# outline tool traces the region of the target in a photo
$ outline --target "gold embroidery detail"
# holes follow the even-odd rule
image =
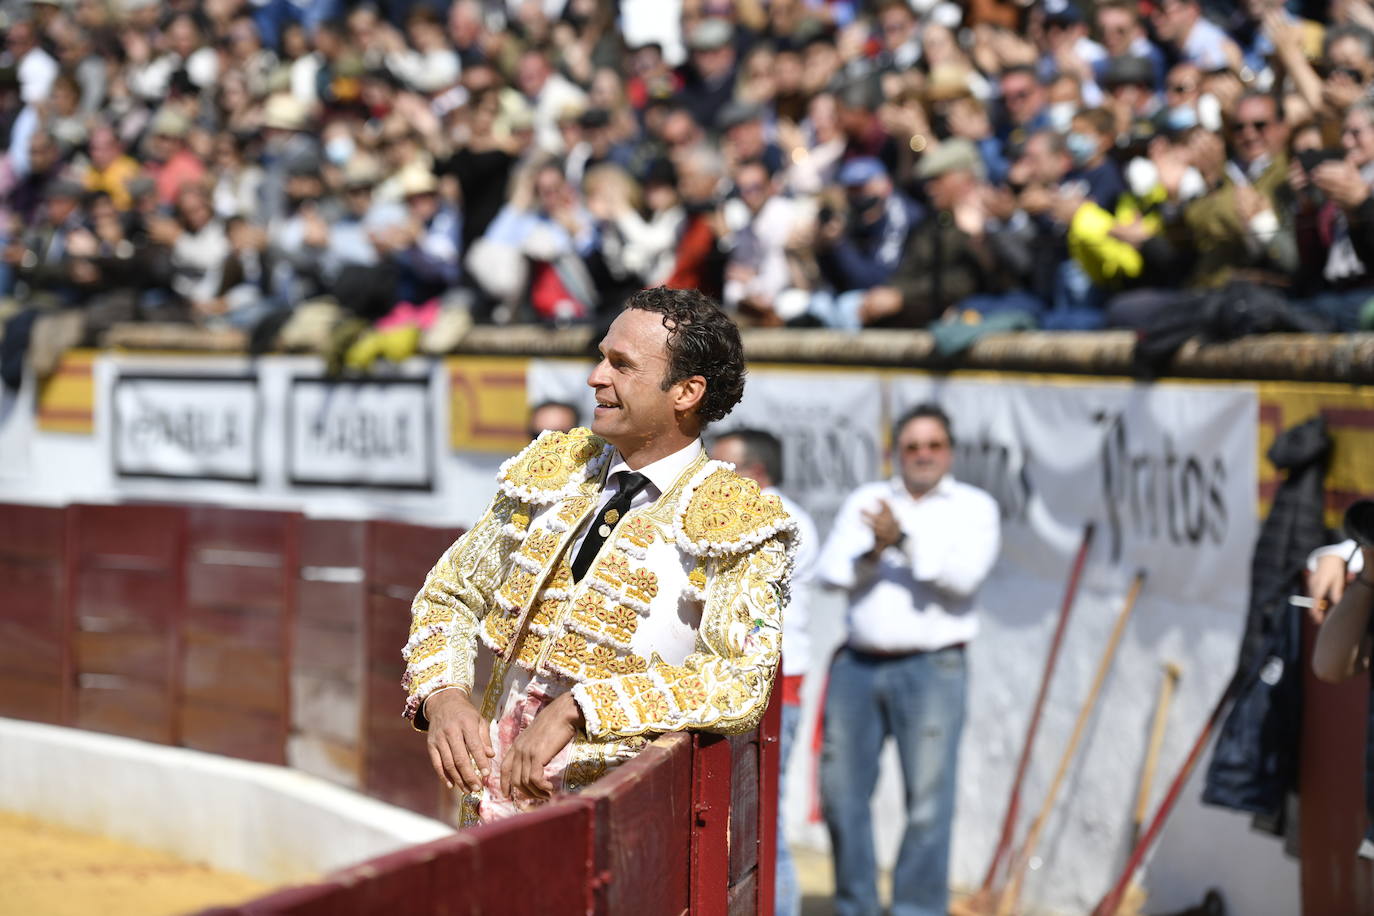
[[[603,730],[610,731],[627,728],[629,724],[628,716],[620,707],[618,695],[610,684],[592,684],[587,687],[587,695],[595,707],[596,716],[599,720]]]
[[[535,585],[535,575],[518,568],[513,568],[509,573],[506,580],[501,589],[501,593],[507,598],[518,608],[522,608],[533,590]]]
[[[657,527],[646,517],[641,515],[627,521],[622,531],[622,535],[632,543],[641,547],[647,547],[653,544],[657,536]]]
[[[536,606],[536,612],[532,620],[533,624],[545,627],[553,627],[562,616],[562,610],[566,603],[566,599],[543,599]]]
[[[619,675],[647,671],[647,665],[644,659],[632,655],[620,656],[611,647],[589,642],[582,634],[570,632],[559,637],[552,647],[546,665],[551,669],[576,680],[597,680]]]
[[[689,539],[695,542],[730,544],[737,542],[746,535],[778,521],[786,515],[776,497],[763,495],[756,483],[725,469],[721,469],[714,472],[695,489],[683,520],[683,528]]]
[[[552,557],[558,546],[559,537],[552,533],[535,531],[528,536],[521,547],[521,554],[537,562],[542,566]]]
[[[547,587],[551,589],[569,590],[573,585],[571,568],[565,553],[553,576],[548,582]]]
[[[533,671],[538,661],[545,642],[544,638],[532,632],[527,632],[518,654],[517,663],[527,670]]]
[[[648,603],[658,594],[658,575],[647,568],[641,568],[625,576],[624,582],[627,595],[640,601]]]
[[[616,553],[611,553],[601,559],[597,565],[596,570],[597,577],[608,584],[618,586],[629,575],[628,562],[623,555]]]
[[[567,525],[575,524],[592,504],[592,500],[587,497],[575,497],[564,501],[556,516]]]
[[[707,574],[703,562],[698,562],[689,573],[688,577],[689,583],[699,591],[704,590],[707,584]]]
[[[531,520],[531,513],[528,507],[521,503],[519,508],[514,511],[511,516],[510,523],[513,527],[521,531],[527,530]]]

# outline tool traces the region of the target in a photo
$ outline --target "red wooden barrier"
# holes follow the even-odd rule
[[[1365,734],[1368,721],[1369,679],[1367,673],[1337,686],[1317,680],[1309,663],[1316,628],[1304,618],[1304,681],[1299,833],[1301,853],[1302,910],[1305,916],[1341,916],[1374,913],[1374,865],[1356,855],[1365,824],[1364,804]]]
[[[186,509],[186,600],[182,625],[181,696],[177,707],[180,742],[195,749],[269,763],[284,764],[289,725],[289,677],[299,515],[199,506]]]
[[[64,720],[79,727],[168,744],[180,744],[177,711],[181,648],[179,638],[183,599],[183,570],[184,510],[176,507],[74,505],[68,509],[67,566],[69,627],[72,636],[74,701]]]
[[[65,510],[58,508],[0,504],[0,683],[0,716],[58,723],[65,721],[63,687],[69,680],[70,655],[65,630],[66,543]]]
[[[433,817],[447,817],[447,798],[433,772],[425,746],[401,714],[404,700],[399,687],[404,669],[400,652],[409,635],[411,602],[430,568],[461,532],[455,529],[429,528],[392,522],[368,522],[367,559],[366,659],[364,705],[364,791],[371,796]]]

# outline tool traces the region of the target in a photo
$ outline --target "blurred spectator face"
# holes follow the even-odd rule
[[[550,214],[564,207],[568,198],[568,187],[564,174],[555,166],[549,165],[541,168],[535,177],[534,185],[536,206],[543,213]]]
[[[480,4],[468,0],[462,0],[450,6],[448,18],[448,35],[456,47],[464,49],[475,47],[481,38],[483,26]]]
[[[794,96],[803,92],[805,82],[802,56],[795,51],[779,51],[774,57],[774,71],[773,75],[776,93],[780,96]]]
[[[735,63],[735,51],[732,45],[728,44],[718,48],[692,50],[691,55],[691,61],[698,73],[707,81],[718,81],[726,79],[732,73]]]
[[[542,53],[535,51],[525,52],[520,59],[516,75],[516,87],[528,98],[537,98],[550,74],[550,69],[548,61]]]
[[[584,140],[584,132],[579,123],[580,113],[575,112],[570,114],[565,114],[558,122],[558,128],[565,150],[571,150]]]
[[[956,169],[927,180],[925,187],[927,195],[933,207],[940,211],[949,212],[962,200],[967,198],[975,192],[978,183],[974,174],[966,169]]]
[[[1184,62],[1176,65],[1168,71],[1165,84],[1166,102],[1170,107],[1195,106],[1201,93],[1202,74],[1198,67],[1193,64]]]
[[[218,170],[232,174],[238,171],[241,165],[241,158],[237,142],[231,134],[226,132],[218,135],[215,141],[214,161]]]
[[[16,60],[21,59],[36,47],[36,39],[34,30],[32,25],[25,21],[20,21],[12,25],[6,37],[7,48]]]
[[[1353,36],[1344,36],[1332,42],[1327,52],[1328,80],[1334,79],[1343,74],[1362,86],[1368,85],[1374,72],[1374,62],[1370,58],[1363,43]]]
[[[190,16],[180,15],[173,18],[167,26],[165,38],[168,47],[178,56],[184,60],[189,57],[200,46],[200,33]]]
[[[891,180],[885,175],[879,175],[862,184],[847,188],[846,192],[850,211],[856,215],[862,224],[869,225],[875,223],[883,217],[886,209],[886,203],[893,190]]]
[[[472,94],[488,91],[499,87],[502,81],[500,75],[490,63],[484,62],[477,62],[463,67],[461,81],[462,85]]]
[[[1139,33],[1139,23],[1135,14],[1128,9],[1116,6],[1103,6],[1098,8],[1096,15],[1097,31],[1102,43],[1112,57],[1129,56],[1131,45]]]
[[[1001,82],[1003,102],[1014,124],[1024,125],[1032,121],[1045,105],[1045,93],[1032,72],[1014,71],[1003,76]]]
[[[448,47],[443,28],[436,16],[425,7],[417,7],[407,20],[407,34],[412,46],[424,53]]]
[[[923,54],[928,66],[932,68],[944,64],[962,63],[963,57],[958,47],[953,33],[941,23],[929,22],[923,30],[921,38]]]
[[[764,206],[772,195],[771,181],[765,168],[757,163],[747,163],[736,169],[734,181],[736,192],[751,212],[757,214]]]
[[[701,148],[688,151],[679,160],[676,165],[678,173],[678,187],[685,202],[698,206],[714,204],[721,184],[721,174],[711,161],[711,153]]]
[[[805,91],[818,92],[830,86],[842,63],[836,47],[828,42],[813,42],[805,49],[804,58],[803,83]]]
[[[375,9],[367,5],[358,5],[347,16],[347,27],[354,43],[359,49],[367,49],[373,46],[375,42],[378,23],[378,17]]]
[[[357,219],[363,218],[371,208],[372,200],[372,185],[365,183],[354,183],[346,186],[343,198],[345,206],[350,214]]]
[[[576,413],[566,405],[558,404],[546,404],[537,407],[529,416],[528,425],[528,434],[531,439],[535,438],[541,433],[547,430],[562,432],[568,432],[575,428],[578,420]]]
[[[194,186],[185,186],[179,193],[177,199],[177,211],[182,224],[191,232],[198,232],[210,222],[213,214],[208,196],[202,189]]]
[[[1178,44],[1186,40],[1200,14],[1198,6],[1191,0],[1165,0],[1154,12],[1153,19],[1156,32],[1163,41]]]
[[[62,117],[71,117],[76,113],[80,102],[80,91],[79,84],[71,77],[65,74],[58,77],[54,82],[51,92],[50,100],[54,113]]]
[[[301,24],[291,23],[284,28],[281,37],[281,44],[283,56],[288,60],[296,60],[306,56],[310,53],[310,46],[305,32]]]
[[[48,134],[39,132],[34,134],[30,141],[30,169],[33,174],[41,175],[48,172],[57,164],[59,152],[57,145]]]
[[[762,121],[756,118],[731,126],[727,132],[725,139],[733,153],[736,161],[760,157],[765,152],[766,142]]]
[[[890,3],[883,7],[879,15],[878,23],[881,33],[883,47],[890,52],[895,52],[916,37],[917,22],[910,8],[904,3]]]
[[[1232,120],[1233,142],[1238,159],[1246,165],[1267,156],[1277,156],[1284,146],[1284,126],[1277,116],[1276,105],[1272,99],[1252,96],[1244,98],[1238,103]]]
[[[637,76],[646,79],[662,74],[667,71],[661,48],[653,44],[643,46],[635,50],[631,56],[629,63],[631,72]]]
[[[230,52],[234,60],[241,63],[248,60],[261,50],[261,41],[256,25],[250,17],[240,17],[234,21],[229,30],[228,37]]]
[[[64,193],[49,198],[45,203],[45,209],[49,223],[53,225],[59,225],[68,221],[79,208],[79,199]]]
[[[770,102],[776,95],[776,84],[774,72],[775,64],[775,55],[766,48],[760,48],[751,53],[747,59],[742,76],[741,95],[753,102],[762,103]]]
[[[89,142],[89,154],[93,165],[99,170],[103,171],[115,162],[122,153],[122,148],[113,130],[108,127],[98,127],[92,132]]]
[[[823,144],[841,138],[838,104],[833,94],[824,93],[814,97],[808,107],[808,118],[817,144]]]
[[[670,112],[664,122],[662,132],[663,141],[670,151],[680,150],[696,144],[702,140],[702,131],[690,114],[683,110],[677,109]]]
[[[1349,161],[1359,168],[1374,162],[1374,124],[1371,120],[1370,111],[1363,105],[1357,105],[1346,115],[1342,129],[1341,140]]]
[[[1061,142],[1057,144],[1051,136],[1043,132],[1037,132],[1028,139],[1014,168],[1023,183],[1037,185],[1049,188],[1054,188],[1061,184],[1073,163]]]
[[[615,70],[604,67],[597,70],[593,77],[589,93],[589,97],[592,107],[605,109],[610,112],[616,112],[623,108],[625,103],[625,95],[623,83],[620,76]]]
[[[421,224],[428,224],[439,211],[439,199],[436,193],[421,193],[407,196],[405,200],[407,210],[413,222]]]
[[[1073,119],[1071,134],[1065,141],[1070,144],[1070,153],[1080,167],[1095,166],[1113,143],[1112,134],[1100,132],[1097,125],[1091,118],[1080,116]],[[1072,135],[1078,135],[1083,140],[1075,140]],[[1081,149],[1075,149],[1073,144],[1081,144]]]

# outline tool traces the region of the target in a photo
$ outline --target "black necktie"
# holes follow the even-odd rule
[[[633,499],[649,482],[648,478],[636,472],[619,472],[620,484],[617,494],[592,520],[592,527],[577,554],[572,565],[572,574],[575,582],[581,581],[603,544],[629,509]]]

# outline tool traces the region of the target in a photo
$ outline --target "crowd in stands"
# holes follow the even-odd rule
[[[1061,329],[1140,326],[1169,305],[1204,302],[1212,290],[1236,297],[1275,297],[1312,327],[1349,331],[1374,325],[1374,7],[1366,0],[973,0],[386,0],[32,0],[1,5],[6,48],[0,60],[0,290],[11,325],[46,311],[80,308],[96,324],[136,319],[257,328],[278,325],[302,303],[328,301],[363,323],[396,320],[397,309],[421,325],[456,309],[477,322],[607,323],[634,289],[661,284],[701,288],[750,326],[922,327],[950,324]]]

